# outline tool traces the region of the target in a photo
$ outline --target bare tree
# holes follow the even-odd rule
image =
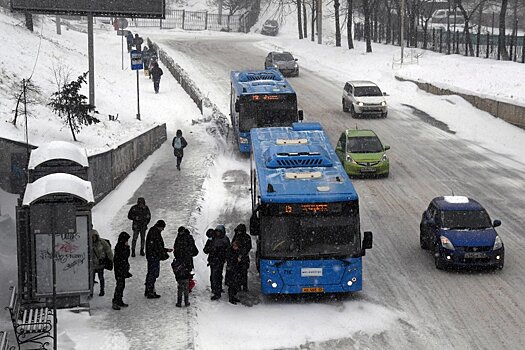
[[[470,32],[470,24],[472,16],[477,12],[480,7],[484,4],[485,0],[481,0],[480,2],[474,3],[470,2],[470,8],[468,11],[463,4],[463,0],[456,0],[456,4],[463,16],[465,22],[464,29],[465,36],[467,48],[468,52],[470,56],[474,56],[474,52]]]
[[[18,115],[25,115],[26,119],[29,116],[33,116],[33,113],[27,108],[39,103],[38,97],[41,95],[41,89],[33,83],[33,81],[29,79],[23,79],[20,83],[16,84],[13,90],[16,91],[12,96],[16,103],[14,110],[14,117],[12,123],[15,127],[18,120]]]
[[[335,23],[335,31],[336,47],[340,47],[341,45],[341,34],[340,25],[339,12],[340,4],[339,0],[334,0]]]
[[[302,19],[301,12],[302,11],[301,0],[297,0],[297,9],[298,29],[299,39],[303,39],[302,23]]]
[[[505,37],[506,33],[506,26],[505,21],[508,4],[508,0],[501,0],[501,8],[499,16],[499,26],[498,49],[498,59],[509,60],[509,56],[506,47]]]
[[[304,38],[306,38],[308,37],[307,30],[307,14],[306,9],[305,0],[302,1],[303,19],[303,26]]]
[[[371,40],[370,21],[370,11],[369,0],[362,0],[363,4],[364,20],[364,35],[366,43],[366,52],[372,52]]]
[[[353,34],[352,30],[353,24],[353,0],[347,0],[347,36],[348,46],[349,50],[354,48],[353,39]]]

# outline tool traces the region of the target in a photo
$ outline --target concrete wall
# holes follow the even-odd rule
[[[509,103],[476,96],[457,92],[447,89],[440,88],[428,83],[411,80],[396,76],[396,79],[402,81],[408,81],[414,83],[421,89],[430,93],[438,95],[456,95],[460,96],[479,109],[487,112],[510,123],[520,127],[525,128],[525,106],[514,105]]]
[[[130,173],[167,140],[166,124],[162,124],[111,150],[98,154],[89,157],[89,168],[88,177],[92,184],[95,200],[97,202],[110,192]],[[25,171],[28,161],[26,144],[14,141],[0,138],[0,187],[8,192],[22,195],[25,191],[26,175]],[[29,145],[32,150],[37,147]]]

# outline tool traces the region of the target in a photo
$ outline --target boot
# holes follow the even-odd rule
[[[221,295],[219,294],[214,294],[213,296],[212,294],[211,300],[217,300],[221,298]]]
[[[100,289],[99,296],[101,296],[101,297],[105,295],[104,289]]]
[[[113,300],[112,305],[112,309],[115,310],[121,310],[121,307],[119,306],[117,301]]]
[[[132,257],[136,257],[135,251],[132,251],[131,256]]]
[[[145,256],[145,253],[143,249],[140,250],[140,255],[143,256]]]
[[[178,300],[175,306],[177,307],[181,307],[181,300]]]
[[[118,305],[121,307],[128,307],[129,305],[130,304],[124,303],[122,299],[121,298],[118,302]]]

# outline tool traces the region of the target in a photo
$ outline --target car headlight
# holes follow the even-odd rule
[[[381,106],[386,106],[386,102],[384,101],[382,101],[381,104]]]
[[[296,62],[294,66],[295,68],[296,70],[298,68],[298,64]]]
[[[384,154],[381,159],[381,162],[385,162],[388,161],[388,158],[386,154]]]
[[[497,250],[502,248],[503,244],[501,238],[497,235],[493,246],[493,250]]]
[[[454,246],[453,245],[448,238],[444,236],[440,236],[440,239],[442,247],[451,250],[455,250]]]
[[[249,142],[248,138],[240,137],[239,138],[239,143],[244,144],[250,143]]]
[[[350,155],[347,154],[346,157],[346,161],[348,162],[352,162],[350,163],[356,164],[356,161],[352,159]]]
[[[364,106],[364,103],[362,102],[358,102],[357,105],[360,106]]]

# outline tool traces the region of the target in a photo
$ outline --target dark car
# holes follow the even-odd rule
[[[266,20],[262,27],[261,32],[261,34],[271,36],[275,36],[278,34],[279,30],[279,25],[277,21],[269,19],[270,20]]]
[[[299,76],[299,66],[297,63],[297,59],[293,57],[292,53],[286,52],[270,52],[267,56],[265,60],[265,69],[278,69],[283,75],[288,76]]]
[[[501,221],[496,220],[492,222],[486,210],[475,200],[462,196],[446,196],[434,198],[424,213],[420,225],[420,248],[433,251],[436,268],[441,269],[451,266],[464,267],[495,267],[502,269],[504,265],[504,245],[495,228],[501,225]]]

